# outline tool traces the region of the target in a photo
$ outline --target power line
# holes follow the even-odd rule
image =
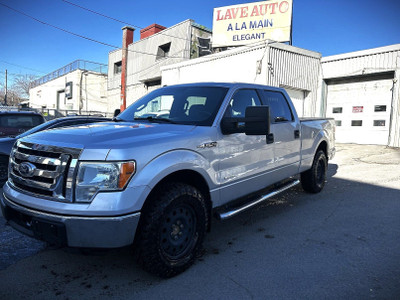
[[[8,75],[11,76],[24,76],[27,74],[18,73],[20,74],[7,72]],[[6,75],[2,74],[6,71],[4,70],[0,70],[0,76],[4,77]]]
[[[79,8],[90,12],[111,20],[118,22],[122,24],[127,25],[141,29],[145,29],[145,28],[135,25],[129,23],[112,17],[106,15],[90,9],[79,5],[69,1],[65,0],[60,0],[66,3],[74,6]],[[183,40],[188,41],[189,39],[171,35],[161,32],[159,32],[159,34]]]
[[[106,43],[87,37],[73,32],[67,30],[62,28],[48,23],[38,19],[34,17],[23,12],[13,8],[5,4],[1,3],[0,4],[8,8],[9,9],[14,11],[25,16],[34,20],[40,23],[54,28],[59,30],[70,34],[78,37],[92,41],[103,45],[119,49],[119,47]]]
[[[23,15],[40,23],[51,27],[64,32],[84,39],[116,49],[121,49],[120,47],[107,43],[91,38],[78,34],[62,28],[38,19],[21,11],[20,11],[0,2],[0,6],[1,5],[13,11]],[[157,54],[150,53],[139,51],[134,50],[126,49],[127,51],[141,54],[153,56],[157,56]],[[174,57],[177,58],[182,58],[180,57]],[[124,49],[122,48],[122,50],[126,50]]]
[[[21,68],[33,71],[39,73],[46,74],[46,72],[41,71],[37,70],[27,67],[12,63],[6,61],[0,60],[0,62],[10,65],[11,65]],[[2,4],[1,2],[0,4]]]

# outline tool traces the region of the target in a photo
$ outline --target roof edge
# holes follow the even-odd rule
[[[400,44],[396,44],[392,45],[386,46],[381,47],[363,50],[345,53],[343,54],[334,55],[330,56],[322,57],[321,61],[322,63],[329,62],[337,60],[342,60],[361,56],[365,56],[383,53],[396,51],[400,51]]]

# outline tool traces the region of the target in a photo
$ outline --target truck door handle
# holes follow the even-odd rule
[[[274,142],[274,137],[273,133],[271,133],[267,135],[266,139],[266,143],[269,144],[275,143]]]
[[[295,130],[294,133],[294,138],[296,139],[300,138],[300,130]]]

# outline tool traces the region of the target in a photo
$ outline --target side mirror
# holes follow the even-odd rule
[[[250,106],[246,108],[246,109],[244,118],[226,117],[223,118],[221,124],[221,130],[223,134],[241,133],[245,133],[247,135],[269,135],[270,131],[270,115],[268,106]]]
[[[246,135],[269,135],[270,131],[270,111],[269,106],[250,106],[246,108],[245,117],[245,131],[244,131]]]
[[[114,113],[114,117],[115,117],[121,113],[121,110],[119,109],[115,109]]]

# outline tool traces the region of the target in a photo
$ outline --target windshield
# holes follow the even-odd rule
[[[131,105],[115,119],[124,121],[147,120],[151,122],[166,122],[171,123],[204,126],[211,126],[222,102],[229,88],[215,87],[196,87],[181,86],[177,87],[167,87],[156,90],[150,93]]]

